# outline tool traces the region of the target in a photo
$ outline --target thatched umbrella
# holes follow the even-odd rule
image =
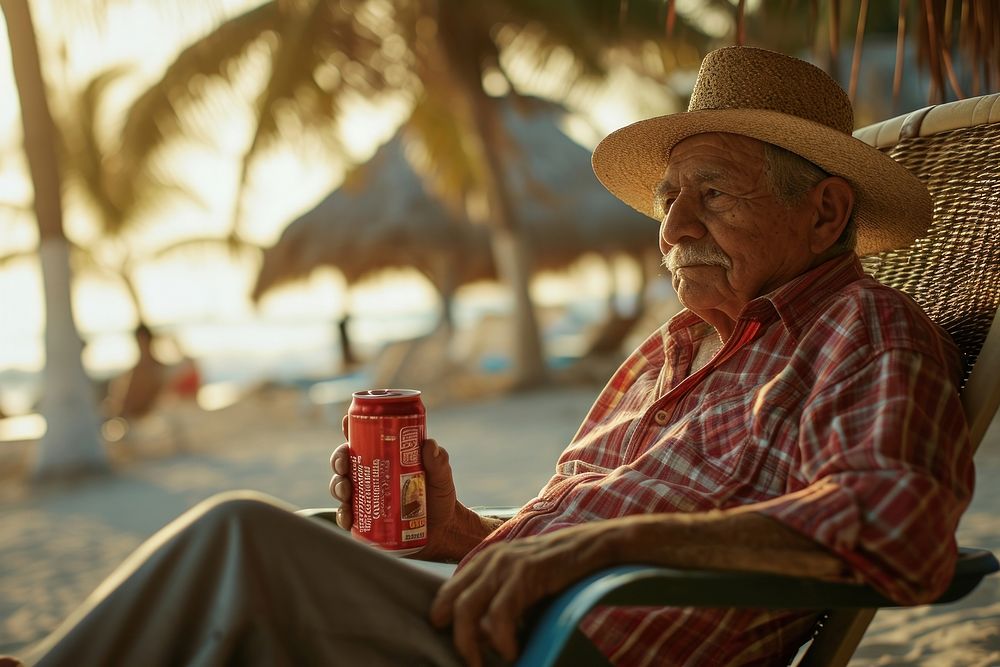
[[[378,150],[365,167],[309,211],[290,223],[273,246],[265,251],[252,296],[258,302],[266,292],[281,285],[307,277],[316,268],[327,266],[340,270],[349,286],[387,270],[397,268],[413,268],[425,275],[447,299],[453,289],[450,285],[491,278],[495,273],[489,255],[489,239],[485,229],[465,223],[454,216],[435,198],[427,195],[420,180],[403,155],[404,144],[398,134]]]
[[[255,302],[276,286],[306,277],[317,267],[328,266],[338,269],[350,285],[387,269],[407,267],[422,272],[441,294],[445,321],[450,322],[449,306],[455,289],[460,285],[496,277],[487,228],[457,214],[429,193],[406,158],[403,133],[397,133],[353,176],[311,210],[289,224],[273,247],[266,249],[252,296]],[[592,252],[608,258],[622,253],[638,258],[656,248],[656,224],[615,199],[598,183],[590,167],[590,153],[566,136],[558,126],[564,110],[550,103],[521,97],[518,104],[505,104],[504,119],[512,143],[505,168],[519,219],[532,245],[534,271],[565,269]]]

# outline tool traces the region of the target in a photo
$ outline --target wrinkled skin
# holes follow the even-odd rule
[[[680,302],[715,327],[723,340],[727,339],[742,308],[750,301],[773,290],[827,258],[825,253],[841,234],[854,199],[847,182],[835,176],[824,180],[798,204],[788,207],[773,194],[766,177],[763,142],[733,134],[708,133],[691,136],[673,147],[664,177],[656,191],[657,207],[664,212],[660,230],[660,248]]]

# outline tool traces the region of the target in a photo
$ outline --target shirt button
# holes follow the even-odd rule
[[[666,411],[662,410],[658,410],[654,415],[654,420],[658,425],[663,426],[667,425],[669,415]]]

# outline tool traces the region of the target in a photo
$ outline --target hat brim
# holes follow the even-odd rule
[[[653,193],[663,175],[671,149],[681,140],[700,133],[719,132],[743,135],[782,147],[809,160],[831,174],[843,177],[853,186],[855,193],[854,213],[858,234],[857,253],[862,256],[907,246],[926,232],[933,218],[933,204],[926,186],[903,166],[887,155],[854,137],[818,123],[775,111],[750,109],[723,109],[686,112],[647,119],[616,130],[599,143],[593,154],[593,168],[598,178],[611,193],[638,211],[655,219]]]

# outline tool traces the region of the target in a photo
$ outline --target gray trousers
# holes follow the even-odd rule
[[[410,561],[393,558],[356,542],[337,528],[293,514],[290,508],[269,497],[252,493],[229,493],[204,501],[153,536],[125,561],[61,627],[26,656],[28,664],[49,665],[141,666],[172,665],[461,665],[449,633],[436,630],[427,620],[430,603],[447,574],[435,573]],[[497,663],[495,654],[486,661]]]

